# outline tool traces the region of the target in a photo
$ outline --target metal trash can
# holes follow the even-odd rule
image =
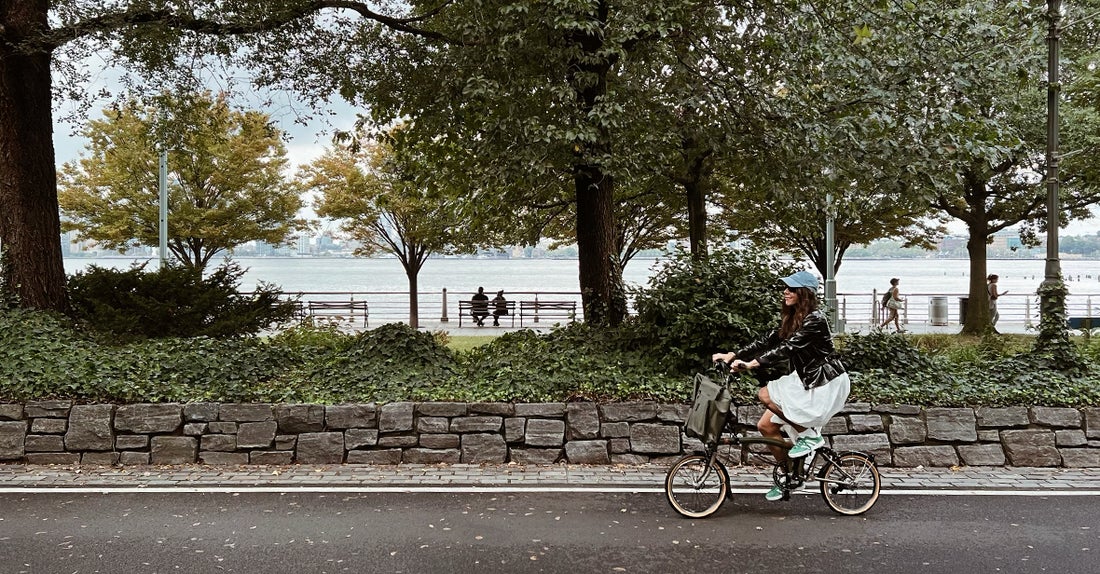
[[[929,304],[929,320],[931,325],[942,326],[948,325],[948,298],[944,296],[936,296],[930,297]]]
[[[968,297],[959,297],[959,324],[965,324],[967,315],[968,301]]]

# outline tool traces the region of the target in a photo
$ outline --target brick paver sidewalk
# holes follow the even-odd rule
[[[69,467],[10,464],[0,466],[0,489],[27,488],[132,487],[328,487],[339,488],[399,487],[411,489],[433,487],[594,487],[650,490],[662,488],[667,465],[652,464],[635,466],[533,465],[358,465],[224,466],[187,465],[183,466],[97,467]],[[1100,469],[1063,469],[1002,467],[900,468],[882,467],[883,489],[901,490],[934,489],[972,490],[993,489],[1100,491]],[[770,471],[755,467],[735,467],[730,469],[732,488],[756,488],[770,484]]]

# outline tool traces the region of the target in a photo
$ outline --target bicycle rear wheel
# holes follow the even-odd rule
[[[721,462],[716,459],[712,465],[708,463],[708,457],[696,454],[683,457],[670,468],[666,476],[665,489],[669,504],[681,515],[691,518],[702,518],[714,513],[726,499],[729,491],[729,478],[727,470]]]
[[[832,458],[823,467],[818,476],[820,482],[820,492],[826,503],[832,510],[845,515],[856,515],[864,513],[875,504],[880,495],[881,479],[878,469],[872,460],[860,453],[847,453]]]

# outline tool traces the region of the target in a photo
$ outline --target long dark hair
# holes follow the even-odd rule
[[[781,322],[779,330],[779,335],[782,340],[788,338],[800,329],[806,316],[818,309],[818,304],[816,290],[802,287],[792,288],[787,288],[797,295],[797,302],[794,306],[783,305],[781,311]]]

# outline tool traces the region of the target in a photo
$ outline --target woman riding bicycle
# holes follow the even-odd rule
[[[850,379],[835,352],[827,319],[817,308],[818,279],[810,272],[800,271],[783,279],[783,302],[779,327],[760,339],[735,352],[715,353],[711,360],[728,362],[735,372],[767,367],[785,359],[789,361],[791,372],[770,382],[759,390],[758,395],[766,409],[756,427],[765,437],[782,438],[782,426],[789,423],[796,433],[794,445],[787,454],[779,448],[772,448],[777,461],[808,455],[825,444],[819,431],[845,404],[850,391]],[[765,494],[768,501],[780,500],[784,494],[778,485]]]

